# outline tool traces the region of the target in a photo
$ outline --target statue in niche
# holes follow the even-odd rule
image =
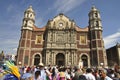
[[[80,38],[80,43],[85,44],[86,44],[86,36],[85,35],[81,35]]]
[[[42,39],[42,36],[40,35],[38,36],[37,37],[37,43],[41,43]]]

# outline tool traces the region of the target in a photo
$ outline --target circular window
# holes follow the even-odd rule
[[[62,27],[63,25],[63,23],[59,23],[59,26]]]

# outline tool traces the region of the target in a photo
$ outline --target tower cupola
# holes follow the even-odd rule
[[[35,14],[33,8],[32,10],[32,6],[27,7],[29,8],[24,12],[24,17],[23,22],[22,29],[27,29],[32,30],[32,28],[35,23]]]
[[[95,6],[92,6],[92,7],[89,13],[89,25],[90,29],[97,29],[102,30],[102,27],[100,14],[99,10],[97,10]]]

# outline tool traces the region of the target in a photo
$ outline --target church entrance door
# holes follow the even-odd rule
[[[34,58],[34,65],[39,65],[40,61],[40,55],[38,54],[36,54]]]
[[[56,65],[60,66],[64,66],[65,64],[65,58],[64,54],[60,53],[59,52],[56,56]]]
[[[86,55],[82,55],[81,59],[83,63],[84,68],[85,67],[88,67],[88,57]]]

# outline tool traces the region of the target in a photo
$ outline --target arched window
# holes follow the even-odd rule
[[[34,58],[34,65],[38,65],[40,62],[40,55],[38,54],[36,54]]]
[[[56,64],[59,66],[64,66],[65,64],[65,58],[64,54],[60,53],[59,52],[56,56]]]
[[[30,14],[30,17],[32,17],[32,14]]]
[[[98,17],[98,13],[96,11],[95,15],[96,19]]]
[[[88,66],[88,57],[86,55],[82,55],[81,59],[83,63],[83,66],[86,67]]]

